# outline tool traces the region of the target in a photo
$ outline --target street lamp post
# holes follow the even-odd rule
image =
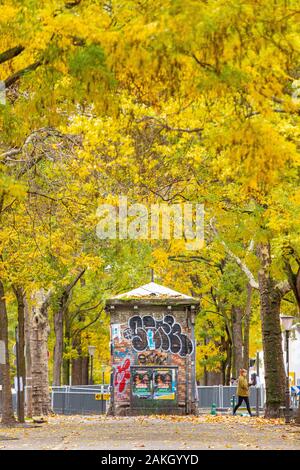
[[[286,416],[285,420],[286,424],[290,423],[290,404],[289,375],[289,336],[290,332],[289,330],[285,330],[286,336]]]
[[[21,400],[21,393],[19,367],[19,333],[18,326],[16,326],[15,329],[15,334],[16,348],[15,346],[16,354],[16,371],[17,399],[17,410],[18,420],[23,422],[25,420],[22,416],[22,410],[21,405],[22,407]]]
[[[296,425],[300,425],[300,395],[299,398],[298,407],[296,415],[295,422]],[[300,332],[300,323],[298,324],[294,327],[299,334]]]
[[[104,380],[105,366],[103,365],[101,366],[102,374],[102,384],[101,391],[102,389],[101,404],[101,410],[103,414],[104,412]]]
[[[294,317],[281,315],[281,321],[284,332],[285,330],[286,352],[286,385],[285,396],[286,400],[285,405],[285,423],[288,424],[290,423],[290,396],[289,373],[289,337],[291,328],[292,328]]]
[[[93,385],[93,359],[95,354],[96,348],[95,346],[89,345],[88,348],[88,350],[90,358],[91,365],[90,368],[90,377],[89,384],[92,385]]]
[[[259,382],[259,353],[257,350],[256,357],[256,382],[257,380],[256,387],[256,416],[260,417],[259,416],[259,396],[260,392],[259,385],[258,380]]]

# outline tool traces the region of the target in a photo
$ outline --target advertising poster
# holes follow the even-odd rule
[[[146,370],[139,369],[137,370],[133,370],[132,373],[132,394],[137,397],[142,398],[151,398],[152,393],[151,390],[151,376],[152,374],[150,370],[144,369]]]
[[[120,324],[114,324],[111,326],[111,330],[112,340],[117,339],[119,342],[121,338],[121,331]]]
[[[175,400],[176,384],[176,377],[174,369],[157,369],[153,371],[154,390],[153,399]]]

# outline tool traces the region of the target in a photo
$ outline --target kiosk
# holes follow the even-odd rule
[[[199,300],[152,282],[133,290],[117,296],[106,301],[106,311],[110,314],[111,336],[111,364],[112,368],[110,413],[114,415],[162,414],[194,414],[197,409],[197,401],[195,369],[195,343],[194,334],[195,316],[199,308]]]

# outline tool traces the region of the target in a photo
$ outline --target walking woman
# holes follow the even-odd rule
[[[252,415],[249,402],[249,386],[253,385],[250,383],[249,385],[247,378],[247,371],[244,369],[240,369],[240,373],[238,381],[237,393],[238,397],[238,402],[235,407],[233,411],[233,415],[235,415],[237,410],[241,405],[243,401],[245,401],[249,415],[252,416]]]

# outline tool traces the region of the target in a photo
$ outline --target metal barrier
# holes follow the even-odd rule
[[[107,409],[107,400],[109,393],[109,385],[85,385],[83,386],[53,386],[50,393],[51,399],[51,407],[54,413],[70,415],[73,414],[105,414]]]
[[[110,386],[106,384],[104,385],[89,385],[67,386],[52,386],[50,390],[51,406],[53,411],[58,414],[64,414],[68,415],[75,414],[105,414],[108,408],[110,390]],[[218,385],[214,386],[197,386],[198,404],[199,409],[210,409],[213,403],[218,408],[231,408],[231,400],[233,395],[236,396],[236,386],[227,386]],[[258,388],[250,387],[250,407],[256,408],[256,393],[258,390],[259,402],[259,408],[262,409],[265,403],[265,391],[263,387]],[[300,396],[292,392],[291,395],[291,405],[294,410],[298,409]],[[16,409],[16,393],[12,389],[13,405],[15,411]],[[0,416],[1,414],[1,390],[0,392]]]
[[[198,394],[198,403],[199,408],[210,408],[213,403],[219,408],[231,408],[231,400],[233,395],[236,396],[236,386],[230,386],[217,385],[213,386],[197,386]],[[250,387],[249,392],[249,399],[251,407],[256,407],[256,401],[257,391],[258,389],[259,408],[263,408],[265,401],[265,391],[263,387],[258,388],[254,387]]]

